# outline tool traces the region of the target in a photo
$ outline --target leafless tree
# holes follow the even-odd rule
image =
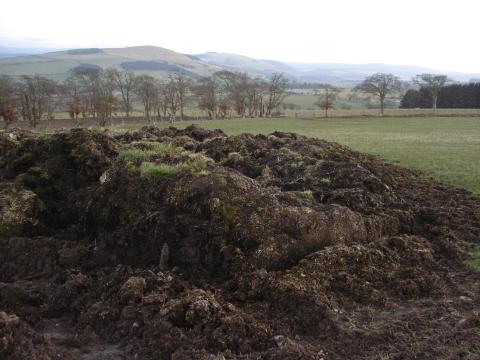
[[[175,122],[176,114],[180,107],[180,92],[177,87],[177,81],[171,76],[168,81],[163,88],[164,94],[164,98],[167,104],[169,119],[170,117],[170,121]]]
[[[17,101],[18,101],[16,88],[16,84],[10,76],[4,75],[0,75],[0,116],[3,120],[6,128],[12,123],[19,119],[19,114],[17,110]]]
[[[152,76],[146,75],[142,75],[137,77],[135,88],[136,93],[140,99],[144,107],[144,117],[150,122],[151,118],[150,117],[151,112],[155,109],[155,104],[157,100],[158,96],[158,87],[155,80]]]
[[[187,100],[187,95],[191,86],[191,81],[187,77],[182,74],[177,73],[169,74],[169,83],[171,83],[170,87],[174,88],[177,93],[178,107],[180,111],[180,120],[184,120],[184,108],[186,104]]]
[[[106,126],[114,111],[117,100],[115,96],[115,84],[110,77],[106,75],[106,73],[99,69],[77,69],[72,72],[71,77],[77,79],[81,85],[82,93],[85,98],[89,113],[93,115],[97,120],[100,126]]]
[[[218,93],[222,95],[221,107],[224,111],[220,111],[222,116],[226,115],[226,110],[231,107],[236,112],[238,116],[244,117],[246,116],[253,117],[262,114],[262,107],[264,95],[268,86],[262,78],[251,78],[245,73],[225,71],[221,71],[214,74],[214,78],[218,80],[219,84],[219,89]]]
[[[248,117],[253,117],[258,116],[262,117],[263,97],[264,97],[267,86],[264,80],[260,78],[255,78],[253,79],[249,79],[248,84],[246,91],[247,96],[246,103],[247,110],[248,114]]]
[[[328,84],[325,84],[320,87],[323,91],[324,92],[320,94],[316,104],[318,106],[325,111],[325,117],[328,118],[328,112],[329,110],[334,108],[336,99],[340,89]]]
[[[282,73],[273,73],[267,86],[266,105],[265,117],[271,117],[274,110],[279,108],[282,103],[287,95],[286,92],[287,85],[287,81],[284,77]]]
[[[36,127],[44,115],[52,117],[58,99],[54,99],[57,92],[57,84],[53,81],[45,77],[39,75],[29,76],[23,75],[18,86],[19,86],[20,100],[22,111],[22,116],[29,121],[31,127]]]
[[[377,73],[368,77],[360,84],[355,87],[355,91],[360,91],[377,96],[379,98],[380,106],[380,115],[384,117],[384,106],[386,97],[393,93],[397,92],[401,90],[402,86],[400,79],[392,74]]]
[[[122,108],[127,118],[130,116],[130,113],[133,109],[132,103],[132,99],[136,82],[136,77],[134,73],[129,71],[120,71],[114,68],[110,68],[106,70],[106,76],[116,85],[116,89],[121,93]]]
[[[78,124],[78,118],[81,113],[84,119],[87,117],[88,107],[88,99],[84,90],[83,84],[80,78],[74,75],[67,78],[62,85],[61,90],[65,98],[65,105],[70,116],[77,126]]]
[[[222,91],[226,96],[226,101],[230,102],[238,115],[244,118],[247,106],[248,90],[250,84],[250,79],[246,73],[233,72],[227,71],[221,71],[214,74],[221,82]]]
[[[158,83],[157,88],[156,96],[154,104],[155,111],[159,120],[165,119],[167,118],[169,105],[168,102],[168,98],[166,90],[166,85],[164,84],[159,84]]]
[[[413,82],[418,85],[427,89],[432,98],[433,101],[432,108],[435,115],[437,111],[437,105],[438,95],[441,89],[449,80],[447,76],[445,75],[432,74],[428,74],[424,73],[425,74],[417,75],[413,80]]]
[[[198,99],[198,106],[200,110],[206,111],[210,119],[216,118],[217,113],[217,109],[221,101],[219,101],[219,81],[213,76],[208,76],[210,77],[205,77],[198,80],[196,85],[194,88],[194,92]]]

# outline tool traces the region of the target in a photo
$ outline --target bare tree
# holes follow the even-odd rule
[[[164,86],[164,98],[167,104],[169,118],[172,123],[175,122],[176,114],[180,106],[179,90],[178,90],[176,81],[172,76]]]
[[[246,103],[248,113],[248,117],[262,116],[262,107],[264,94],[267,87],[265,81],[260,78],[256,78],[252,79],[249,79],[248,84],[246,91],[247,98]]]
[[[244,118],[247,106],[248,90],[250,83],[250,79],[246,73],[233,72],[227,71],[221,71],[214,74],[221,82],[222,86],[222,91],[225,93],[226,97],[225,101],[230,102],[238,115]]]
[[[156,98],[154,104],[155,111],[159,120],[167,118],[169,105],[168,102],[168,98],[165,84],[159,84],[157,87]]]
[[[325,91],[321,94],[320,94],[316,104],[318,106],[325,111],[325,118],[328,118],[328,110],[332,109],[334,108],[336,99],[340,89],[328,84],[325,84],[320,87]]]
[[[110,77],[106,75],[106,73],[99,69],[87,68],[89,69],[77,69],[72,72],[71,77],[77,79],[81,85],[81,90],[88,108],[88,112],[96,118],[100,126],[106,126],[114,111],[117,100],[114,93],[115,91],[115,84]]]
[[[65,105],[69,114],[71,119],[78,125],[78,118],[81,113],[84,119],[87,117],[88,107],[88,99],[84,90],[83,84],[80,78],[74,75],[69,76],[61,86],[61,90],[64,96],[66,101]]]
[[[287,81],[284,77],[282,73],[273,73],[267,86],[266,105],[265,117],[271,117],[274,110],[278,108],[282,103],[286,96]]]
[[[368,77],[360,84],[355,87],[355,91],[360,91],[377,96],[379,98],[380,106],[380,115],[384,117],[384,106],[386,97],[393,93],[397,92],[401,90],[402,86],[400,79],[392,74],[377,73]]]
[[[255,78],[253,79],[245,73],[225,71],[221,71],[214,74],[214,77],[220,82],[219,93],[224,95],[222,101],[223,117],[226,113],[226,110],[230,107],[241,117],[250,116],[248,117],[253,117],[262,113],[263,98],[268,86],[262,78]],[[277,99],[272,99],[273,103],[277,101]],[[271,89],[275,91],[277,89]]]
[[[221,119],[225,119],[227,116],[228,112],[230,108],[230,104],[227,98],[221,98],[223,99],[219,99],[217,110],[218,115]]]
[[[169,82],[173,85],[168,85],[175,89],[177,96],[178,105],[180,112],[180,119],[183,120],[184,118],[184,108],[186,104],[187,98],[187,94],[191,86],[190,80],[182,74],[177,73],[169,74]]]
[[[133,110],[132,101],[132,97],[134,90],[136,82],[136,77],[134,73],[129,71],[120,71],[114,68],[110,68],[106,70],[106,76],[116,85],[116,89],[121,93],[122,108],[127,118],[130,116],[130,112]]]
[[[19,84],[20,101],[22,110],[22,116],[29,121],[31,127],[36,127],[44,115],[51,117],[52,118],[56,103],[55,95],[57,94],[57,85],[54,81],[39,75],[29,76],[23,75]]]
[[[212,76],[208,76],[210,77],[205,77],[198,80],[196,85],[193,90],[197,96],[198,100],[198,106],[200,110],[206,111],[210,119],[216,118],[217,110],[220,102],[218,92],[219,94],[219,83],[217,79]]]
[[[17,110],[17,98],[16,85],[12,78],[6,75],[0,75],[0,116],[3,120],[6,128],[12,123],[19,119],[19,114]]]
[[[423,73],[425,74],[418,75],[413,79],[414,83],[418,84],[418,85],[427,89],[432,98],[433,101],[432,108],[435,115],[437,111],[437,105],[438,95],[441,89],[449,80],[446,75],[429,74]]]
[[[115,111],[117,100],[114,94],[115,85],[106,77],[101,77],[99,84],[99,91],[98,91],[95,105],[97,113],[99,116],[99,123],[102,127],[107,125],[107,120],[111,121],[112,115]]]
[[[155,104],[157,100],[158,94],[158,87],[155,80],[152,76],[146,75],[142,75],[137,77],[135,88],[136,93],[140,99],[144,107],[144,117],[150,122],[150,117],[151,111],[155,110]]]

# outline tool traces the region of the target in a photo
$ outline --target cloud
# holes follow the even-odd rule
[[[477,46],[477,16],[480,6],[476,1],[462,0],[451,1],[413,0],[349,0],[327,1],[299,0],[291,1],[251,0],[235,1],[217,0],[137,1],[87,0],[77,2],[54,0],[17,0],[4,3],[0,15],[0,35],[26,43],[28,38],[39,37],[39,43],[60,47],[118,47],[151,44],[186,53],[196,53],[211,51],[238,53],[259,58],[269,58],[287,61],[409,64],[469,72],[480,72],[480,50]]]

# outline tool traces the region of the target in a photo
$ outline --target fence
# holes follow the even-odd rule
[[[368,117],[379,117],[379,109],[332,109],[328,111],[328,116],[332,118],[345,118]],[[389,108],[384,110],[385,116],[394,117],[421,117],[434,116],[432,109],[401,109],[397,108],[393,109]],[[325,112],[319,109],[317,110],[285,110],[284,115],[288,117],[312,119],[315,118],[325,118]],[[472,116],[480,116],[480,109],[437,109],[436,116],[463,116],[467,117]]]
[[[38,129],[56,129],[78,127],[94,127],[98,126],[98,120],[94,118],[79,118],[77,121],[73,119],[69,118],[67,119],[62,119],[44,120],[40,121],[36,127]],[[145,124],[153,124],[161,122],[166,123],[170,121],[168,118],[152,118],[150,121],[141,116],[135,117],[116,117],[112,118],[107,121],[107,126]],[[31,129],[30,122],[21,120],[14,123],[12,126],[23,129]],[[189,116],[184,116],[185,121],[207,120],[208,117],[197,116],[193,117]],[[179,117],[175,120],[178,121]]]
[[[76,121],[70,118],[63,119],[43,120],[37,125],[37,129],[54,129],[78,127],[94,127],[98,126],[98,120],[94,118],[81,118]],[[110,126],[120,125],[151,124],[153,125],[161,122],[168,123],[170,118],[153,118],[149,121],[142,116],[132,116],[130,117],[114,117],[108,120],[107,125]],[[369,109],[361,109],[349,110],[333,109],[328,112],[329,118],[348,118],[379,117],[379,110]],[[385,117],[424,117],[433,116],[431,109],[385,109]],[[453,117],[457,116],[472,117],[480,117],[480,109],[437,109],[437,117]],[[320,119],[325,117],[324,111],[312,111],[306,110],[298,111],[286,110],[281,117],[286,117],[304,119]],[[211,120],[206,116],[184,116],[184,121]],[[28,121],[17,121],[12,126],[25,129],[29,129],[30,125]],[[228,116],[227,119],[240,118],[236,117]],[[175,121],[179,121],[180,117],[176,117]]]

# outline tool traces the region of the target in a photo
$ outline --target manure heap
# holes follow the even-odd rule
[[[19,130],[0,131],[0,359],[174,359],[325,359],[478,359],[480,355],[480,274],[468,266],[469,252],[480,246],[480,198],[466,191],[437,183],[417,172],[386,163],[337,144],[288,133],[228,136],[220,130],[208,131],[192,125],[184,130],[149,127],[117,135],[78,128],[45,136]]]

